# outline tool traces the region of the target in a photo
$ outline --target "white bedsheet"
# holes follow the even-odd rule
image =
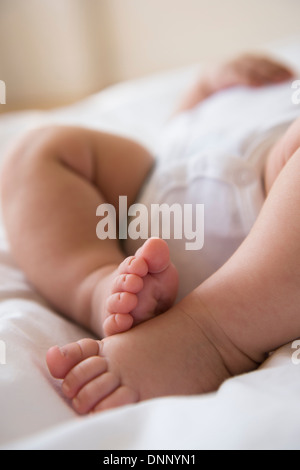
[[[289,344],[276,351],[257,371],[231,379],[224,383],[218,392],[203,396],[157,399],[92,416],[78,417],[61,395],[58,384],[49,375],[45,362],[45,353],[50,346],[80,339],[89,334],[57,314],[47,304],[30,286],[10,255],[1,223],[0,252],[0,345],[6,345],[6,351],[0,350],[0,369],[0,449],[227,449],[300,449],[300,367],[292,362],[293,350]],[[21,132],[34,126],[50,122],[83,125],[119,132],[137,138],[152,149],[161,130],[180,94],[193,79],[198,70],[196,66],[190,68],[114,87],[73,106],[47,113],[35,112],[19,113],[0,117],[0,158],[4,153],[7,145]],[[300,68],[300,37],[284,42],[272,50]]]

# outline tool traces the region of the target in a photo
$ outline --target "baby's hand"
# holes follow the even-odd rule
[[[242,86],[259,87],[267,85],[278,84],[294,77],[294,72],[284,65],[268,57],[251,54],[245,54],[233,60],[215,67],[202,74],[199,81],[193,87],[184,98],[181,103],[176,112],[179,113],[191,109],[213,94],[230,87],[241,85]]]
[[[224,64],[216,68],[211,74],[211,82],[215,91],[239,85],[255,87],[259,87],[267,85],[277,84],[293,78],[294,74],[288,67],[270,58],[263,56],[247,54]]]

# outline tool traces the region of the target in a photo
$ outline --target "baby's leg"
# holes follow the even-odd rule
[[[153,160],[149,153],[140,145],[127,139],[87,129],[67,127],[51,127],[33,131],[24,137],[10,153],[3,167],[1,184],[4,218],[11,247],[18,263],[24,270],[29,280],[57,309],[101,336],[123,331],[172,304],[176,295],[176,272],[170,261],[166,246],[162,240],[151,240],[138,255],[126,260],[117,239],[99,240],[96,235],[96,209],[100,204],[109,203],[115,207],[118,220],[118,207],[119,195],[127,196],[129,206],[133,203],[141,186],[153,164]],[[155,302],[152,296],[155,288]]]
[[[216,390],[227,377],[255,369],[264,359],[267,353],[300,336],[300,151],[300,144],[297,140],[300,133],[299,121],[290,130],[282,141],[272,150],[266,176],[271,181],[272,162],[287,161],[277,177],[273,172],[273,185],[269,187],[266,202],[249,236],[227,263],[193,292],[167,312],[125,333],[107,338],[99,343],[89,340],[65,346],[61,349],[55,347],[50,350],[47,358],[50,371],[56,377],[64,379],[63,390],[66,396],[71,399],[76,410],[83,413],[93,410],[97,411],[158,396],[201,393]]]
[[[259,360],[263,352],[269,352],[300,336],[300,315],[299,311],[300,297],[300,134],[300,119],[297,119],[270,152],[265,171],[265,183],[267,198],[260,214],[250,234],[231,259],[206,283],[203,297],[212,310],[218,310],[218,321],[222,322],[226,334],[244,351],[252,351],[250,356]],[[219,290],[219,295],[213,298],[212,293]]]

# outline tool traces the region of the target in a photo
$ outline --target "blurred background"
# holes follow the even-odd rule
[[[71,103],[114,83],[200,62],[211,63],[246,50],[256,50],[266,43],[299,33],[300,0],[7,0],[0,0],[0,79],[6,82],[6,105],[0,105],[0,113],[27,108],[50,108]]]

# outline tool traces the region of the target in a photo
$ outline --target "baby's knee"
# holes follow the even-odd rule
[[[3,160],[1,175],[7,172],[12,172],[13,174],[26,162],[30,161],[31,156],[33,155],[54,138],[52,137],[62,131],[58,126],[48,126],[46,127],[36,128],[28,131],[20,135],[16,141],[10,146]]]
[[[49,127],[38,128],[28,131],[19,137],[18,140],[11,145],[3,159],[0,171],[0,185],[1,199],[4,204],[19,190],[22,185],[25,175],[29,175],[33,164],[38,155],[42,153],[42,148],[47,146],[47,142],[51,140],[55,134],[59,132],[58,126],[47,126]]]
[[[73,150],[78,149],[78,145],[83,140],[81,134],[82,134],[81,129],[69,126],[51,125],[33,129],[20,136],[19,138],[9,150],[3,161],[2,170],[2,175],[9,173],[15,174],[15,172],[21,170],[26,166],[26,167],[36,160],[41,160],[46,154],[50,156],[54,155],[59,156],[66,152],[71,148]]]

